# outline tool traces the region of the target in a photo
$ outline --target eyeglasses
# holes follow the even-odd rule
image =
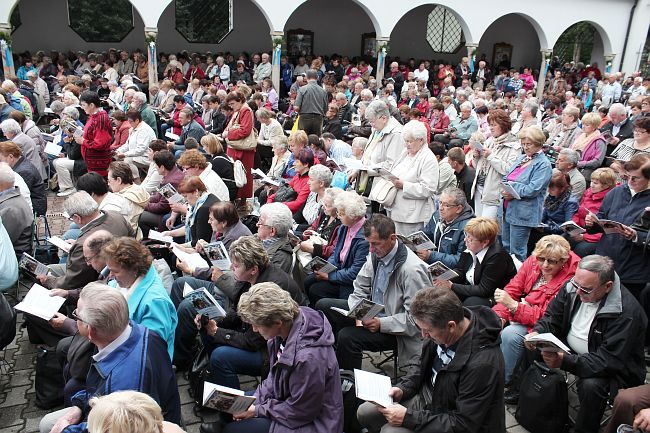
[[[576,283],[574,279],[573,278],[568,282],[577,290],[579,290],[588,295],[592,293],[595,289],[596,288],[586,288]]]
[[[98,255],[96,254],[91,257],[88,257],[84,256],[84,261],[85,259],[86,264],[90,265],[91,261]]]
[[[263,224],[258,221],[256,224],[257,227],[262,227],[262,226],[270,228],[272,228],[274,227],[266,224]]]
[[[538,256],[536,258],[539,264],[541,264],[545,262],[553,266],[558,264],[562,262],[562,260],[556,259],[552,259],[544,257]]]
[[[76,321],[80,321],[84,323],[88,323],[87,322],[78,316],[77,309],[76,309],[72,311],[70,315],[72,319]]]
[[[456,207],[461,205],[459,204],[455,204],[440,202],[440,207],[445,207],[447,208],[452,207]]]

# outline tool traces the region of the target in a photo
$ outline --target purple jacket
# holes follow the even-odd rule
[[[156,191],[151,197],[145,209],[147,211],[156,214],[163,215],[171,211],[169,203],[166,198]],[[160,185],[163,186],[168,183],[177,188],[184,178],[184,172],[175,165],[172,170],[162,178]]]
[[[343,405],[338,363],[333,346],[334,338],[330,324],[321,312],[305,307],[300,307],[300,313],[294,322],[280,357],[277,356],[281,342],[279,337],[268,342],[269,356],[271,367],[269,375],[256,390],[256,416],[269,418],[272,422],[270,433],[298,432],[303,433],[340,433],[343,429]]]

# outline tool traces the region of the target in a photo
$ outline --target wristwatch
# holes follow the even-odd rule
[[[507,309],[511,312],[510,313],[514,315],[516,312],[518,308],[519,304],[518,302],[514,307],[510,307]]]

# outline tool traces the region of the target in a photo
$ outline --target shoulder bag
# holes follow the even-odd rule
[[[242,139],[234,140],[227,140],[228,146],[236,150],[248,150],[256,148],[257,144],[258,135],[256,129],[253,127],[250,134],[246,137]],[[239,129],[239,118],[240,112],[238,112],[233,121],[229,126],[229,129],[232,125]]]

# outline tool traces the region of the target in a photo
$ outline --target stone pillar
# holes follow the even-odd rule
[[[552,49],[541,49],[542,58],[540,68],[539,75],[537,83],[537,89],[536,96],[540,102],[543,95],[546,76],[547,71],[550,61],[552,54]]]
[[[11,47],[11,42],[10,37],[12,28],[10,23],[0,23],[0,47],[2,59],[4,76],[6,77],[15,75],[15,72]]]
[[[377,55],[377,62],[376,69],[374,75],[376,79],[378,88],[382,88],[382,81],[384,76],[385,64],[386,57],[388,49],[389,39],[388,37],[376,37]]]
[[[148,62],[148,76],[149,84],[158,84],[157,61],[157,37],[158,31],[157,27],[145,27],[145,39],[147,44]]]
[[[469,62],[470,71],[473,73],[476,66],[476,52],[478,48],[478,44],[476,43],[466,43],[467,55]]]
[[[611,53],[609,54],[604,55],[605,65],[605,72],[608,73],[612,72],[612,67],[613,61],[616,56],[616,54]]]
[[[283,31],[271,31],[272,45],[272,72],[271,77],[273,85],[276,90],[279,95],[280,93],[281,68],[280,60],[282,53],[282,45],[283,41],[284,33]]]

